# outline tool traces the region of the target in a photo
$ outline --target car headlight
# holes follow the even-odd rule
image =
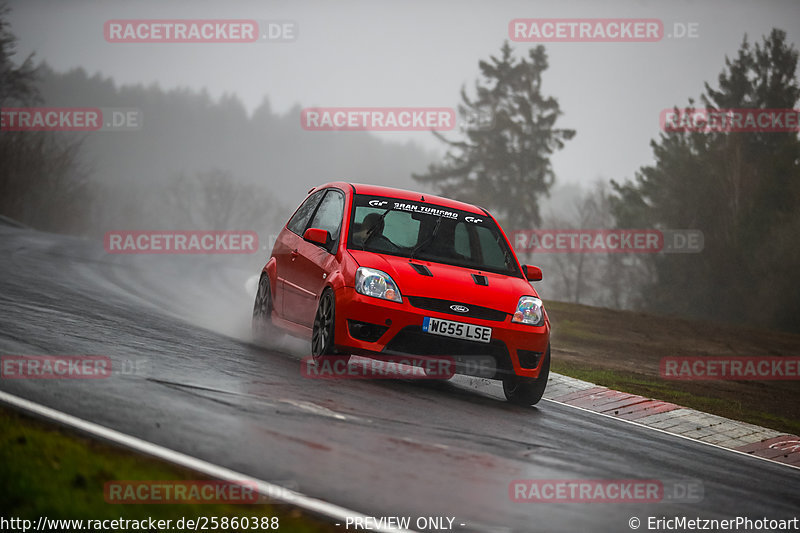
[[[541,326],[544,322],[543,302],[538,298],[531,296],[523,296],[518,300],[517,308],[512,318],[512,322],[536,326]]]
[[[395,283],[389,275],[380,270],[365,267],[361,267],[357,269],[355,277],[355,288],[357,292],[364,295],[394,301],[402,304],[402,298],[400,292]]]

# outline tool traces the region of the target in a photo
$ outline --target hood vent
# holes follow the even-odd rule
[[[486,276],[472,273],[474,274],[471,274],[474,281],[477,285],[484,286],[488,286],[488,279]]]
[[[427,266],[421,264],[409,263],[412,268],[418,273],[424,276],[427,276],[432,277],[432,273],[431,272],[428,268]]]

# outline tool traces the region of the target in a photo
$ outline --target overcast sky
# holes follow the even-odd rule
[[[517,18],[655,18],[664,21],[665,37],[660,42],[631,43],[547,42],[550,67],[544,75],[544,94],[557,97],[564,113],[559,126],[577,129],[577,136],[552,160],[559,181],[589,183],[598,178],[626,178],[652,160],[649,142],[659,133],[659,111],[700,95],[705,80],[715,85],[726,55],[734,56],[746,32],[752,42],[777,27],[785,30],[796,48],[800,40],[800,3],[796,1],[612,1],[408,1],[173,1],[87,0],[79,1],[11,0],[11,21],[21,57],[33,52],[58,71],[79,67],[114,78],[119,84],[157,84],[166,89],[182,86],[207,89],[214,98],[228,92],[237,94],[251,112],[267,97],[274,111],[283,112],[294,106],[456,106],[462,84],[472,85],[478,74],[478,61],[498,52],[508,33],[508,22]],[[296,41],[284,43],[204,44],[122,44],[105,42],[102,25],[109,19],[211,19],[295,20],[299,30]],[[441,148],[429,132],[380,134],[395,142],[413,141],[428,148]],[[674,24],[696,24],[698,37],[679,39],[672,37]],[[534,44],[511,43],[520,55]],[[348,135],[344,132],[317,132],[321,135]]]

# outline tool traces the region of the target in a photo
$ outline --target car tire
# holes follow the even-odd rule
[[[313,360],[317,363],[327,360],[332,361],[343,360],[346,364],[349,360],[351,355],[338,353],[335,349],[334,337],[335,331],[335,299],[333,291],[329,288],[326,288],[321,295],[315,316],[312,331],[312,354]]]
[[[272,296],[270,283],[268,275],[263,274],[260,279],[256,294],[253,311],[251,326],[253,339],[259,342],[264,341],[278,341],[283,336],[272,323],[271,318],[273,310]]]
[[[548,382],[550,363],[550,346],[548,346],[545,358],[538,378],[529,378],[515,375],[507,376],[503,379],[503,391],[508,402],[518,405],[528,406],[537,404],[542,397]]]

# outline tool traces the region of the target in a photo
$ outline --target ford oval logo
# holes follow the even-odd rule
[[[459,313],[467,313],[469,310],[469,308],[465,306],[459,305],[451,305],[450,308],[452,310]]]

